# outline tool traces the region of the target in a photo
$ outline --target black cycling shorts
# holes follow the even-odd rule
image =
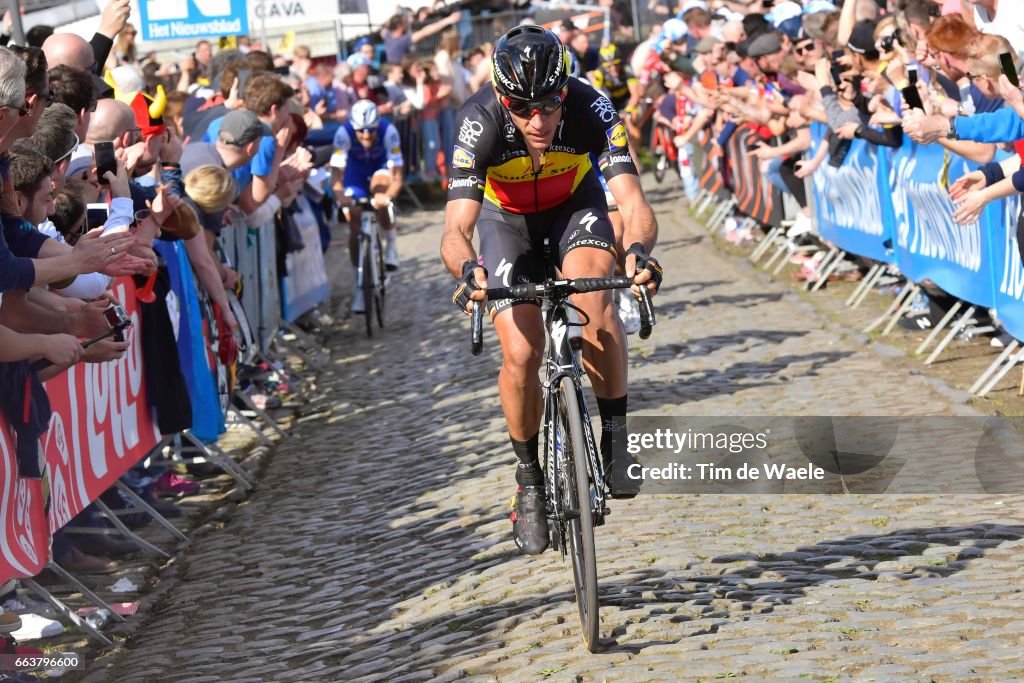
[[[584,180],[580,187],[565,203],[534,214],[520,215],[502,211],[485,200],[477,225],[479,231],[483,264],[488,272],[488,288],[505,287],[528,282],[541,282],[545,279],[544,240],[547,236],[558,249],[554,252],[556,266],[560,268],[565,255],[576,248],[597,248],[616,255],[614,232],[610,221],[604,192],[597,183]],[[538,304],[537,300],[529,299],[498,300],[488,305],[492,317],[506,308],[520,304]],[[598,277],[608,274],[593,274]]]

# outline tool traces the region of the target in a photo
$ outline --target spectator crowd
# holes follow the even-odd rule
[[[206,39],[178,63],[160,63],[136,45],[128,0],[109,0],[92,40],[39,25],[28,31],[26,44],[0,48],[0,392],[5,417],[18,436],[20,466],[30,473],[39,463],[32,445],[49,423],[49,407],[41,383],[77,364],[121,359],[129,342],[105,335],[110,328],[114,278],[130,277],[156,294],[151,303],[140,303],[146,379],[160,432],[169,435],[192,427],[194,388],[180,369],[176,311],[166,303],[172,287],[166,263],[182,248],[215,320],[216,352],[226,366],[236,362],[240,322],[229,300],[241,283],[220,247],[225,233],[273,223],[287,233],[289,213],[300,208],[316,216],[325,250],[339,213],[323,166],[357,103],[367,99],[399,132],[403,181],[443,184],[452,160],[455,112],[472,93],[490,86],[490,41],[467,46],[468,9],[421,14],[401,9],[378,30],[355,42],[346,58],[314,58],[305,45],[278,55],[255,40],[238,40],[236,49],[217,49]],[[1000,67],[1005,52],[1018,67],[1024,52],[1024,14],[1015,3],[914,0],[847,0],[838,7],[829,1],[652,0],[648,9],[659,19],[636,45],[628,44],[629,3],[601,1],[616,22],[609,45],[568,19],[554,28],[570,50],[575,74],[604,92],[625,118],[634,156],[641,162],[651,126],[660,126],[674,147],[686,195],[698,193],[694,169],[724,155],[729,138],[745,127],[762,143],[750,152],[771,182],[800,206],[789,237],[815,240],[804,178],[844,163],[852,140],[896,148],[906,136],[983,164],[950,187],[958,222],[972,222],[987,202],[1024,190],[1020,156],[996,154],[1024,140],[1024,98]],[[136,546],[110,537],[55,533],[52,551],[56,562],[73,573],[110,572]],[[197,493],[202,468],[137,467],[121,480],[165,516],[182,514],[171,498]],[[26,597],[13,580],[0,584],[0,631],[26,640],[62,629],[49,608]],[[944,291],[927,287],[928,307],[906,322],[915,329],[933,325],[954,302]],[[737,217],[728,219],[727,238],[737,244],[756,237]],[[827,124],[827,137],[813,157],[810,123]],[[75,522],[78,526],[106,526],[104,518],[88,508]],[[103,496],[109,506],[131,511],[131,503],[113,489]],[[869,264],[852,262],[846,272],[853,279]],[[695,141],[710,137],[712,154],[701,153]],[[146,515],[126,516],[130,526],[145,524]],[[807,278],[815,275],[813,256],[804,264]],[[107,205],[96,219],[92,206]]]

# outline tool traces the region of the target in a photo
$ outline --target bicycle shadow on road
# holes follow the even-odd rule
[[[810,330],[781,330],[745,329],[725,334],[717,334],[687,340],[683,342],[672,342],[657,344],[648,353],[637,359],[638,364],[671,362],[684,357],[703,357],[733,347],[742,347],[742,349],[733,349],[746,351],[758,346],[780,344],[790,339],[805,337]]]
[[[720,555],[698,565],[705,573],[688,577],[692,562],[681,574],[644,570],[632,573],[628,579],[601,582],[601,605],[620,607],[617,617],[623,625],[614,627],[602,650],[606,653],[624,652],[638,654],[651,645],[673,644],[692,637],[716,633],[730,625],[760,618],[770,619],[773,612],[809,595],[809,591],[825,583],[883,580],[894,583],[893,594],[900,594],[899,582],[947,578],[967,568],[967,562],[981,558],[1004,543],[1024,539],[1024,526],[987,523],[964,527],[931,527],[899,529],[884,535],[861,534],[835,540],[825,540],[810,546],[799,546],[789,552],[735,553]],[[664,637],[673,627],[659,626],[653,640],[631,641],[630,628],[645,638],[651,635],[642,625],[657,621],[677,625],[687,632],[677,638]],[[721,564],[724,568],[720,574],[707,574],[708,565]],[[937,555],[924,552],[939,543]],[[941,552],[942,546],[949,546],[949,552]],[[629,613],[642,609],[638,617]],[[881,604],[871,609],[887,609]]]
[[[689,402],[730,395],[753,388],[784,385],[795,379],[814,376],[823,368],[855,355],[854,351],[823,351],[799,355],[791,354],[778,356],[769,361],[751,362],[737,362],[723,369],[711,368],[678,371],[666,380],[644,378],[636,383],[630,393],[631,404],[637,410],[678,406],[682,402]],[[675,358],[666,353],[657,357],[652,354],[653,364],[669,363]],[[642,371],[651,364],[645,360],[631,362],[630,368]],[[656,369],[652,372],[656,376],[665,374]],[[790,366],[798,366],[798,372]]]

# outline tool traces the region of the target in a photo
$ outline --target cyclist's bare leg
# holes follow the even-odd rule
[[[390,173],[386,171],[379,171],[372,176],[370,188],[371,197],[377,194],[386,192],[389,186],[391,178]],[[376,212],[380,229],[387,231],[393,228],[388,208],[386,206],[377,210]]]
[[[503,361],[498,380],[499,394],[510,436],[517,441],[526,441],[539,433],[543,404],[539,374],[545,343],[542,314],[539,307],[532,304],[521,304],[508,307],[495,315],[494,324],[502,348]]]
[[[624,224],[621,214],[616,207],[614,210],[610,206],[608,214],[614,232],[616,252],[616,266],[615,270],[616,274],[624,274],[625,250],[623,246]]]
[[[584,364],[597,397],[614,398],[626,395],[627,387],[626,336],[615,309],[611,290],[572,295],[572,303],[582,309],[590,319],[590,324],[582,327]],[[568,252],[564,257],[561,270],[563,276],[570,279],[585,277],[607,277],[612,275],[616,265],[614,255],[601,249],[581,247]]]
[[[353,205],[348,207],[349,219],[349,233],[348,248],[351,263],[354,269],[357,264],[359,249],[359,237],[361,229],[361,225],[362,211],[361,207]]]

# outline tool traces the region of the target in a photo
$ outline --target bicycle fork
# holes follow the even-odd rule
[[[378,287],[379,277],[377,270],[377,261],[375,257],[376,231],[369,218],[364,217],[359,238],[359,247],[356,268],[356,277],[357,287],[364,287],[368,281],[374,289]],[[369,272],[365,272],[367,261],[369,265]],[[363,279],[368,276],[369,280]]]

